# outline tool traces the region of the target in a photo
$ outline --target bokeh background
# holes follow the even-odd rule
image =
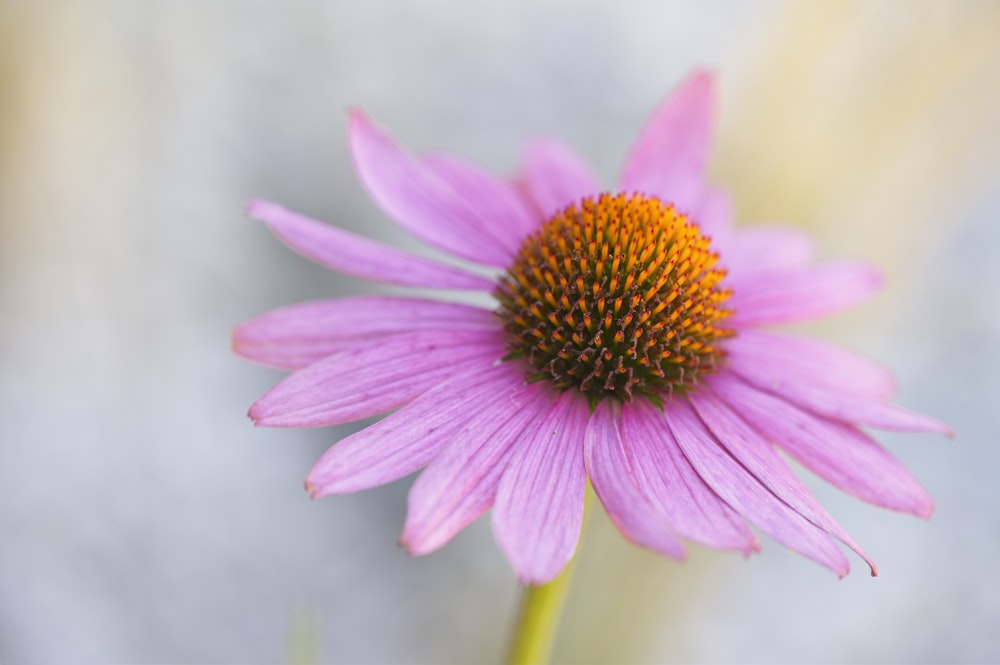
[[[710,66],[720,74],[723,112],[712,174],[734,193],[741,222],[782,220],[816,232],[826,257],[864,257],[883,267],[888,288],[869,304],[809,330],[889,362],[898,371],[901,403],[951,422],[958,438],[880,436],[935,495],[938,511],[929,523],[876,510],[809,480],[824,502],[878,562],[883,575],[871,580],[860,563],[845,581],[771,543],[751,560],[694,547],[683,565],[629,547],[598,514],[588,532],[555,657],[561,662],[961,663],[1000,661],[1000,507],[996,480],[1000,462],[1000,307],[1000,3],[992,1],[829,0],[454,2],[97,0],[76,2],[0,0],[0,660],[6,663],[267,663],[302,658],[335,663],[498,663],[517,598],[516,583],[482,519],[433,556],[410,560],[396,545],[410,479],[357,495],[309,502],[300,483],[314,460],[349,428],[303,431],[253,429],[244,414],[248,405],[281,375],[234,359],[227,338],[234,323],[282,304],[380,288],[330,274],[292,254],[241,213],[247,198],[266,197],[378,239],[422,252],[370,203],[351,171],[344,139],[346,107],[360,104],[412,148],[450,148],[501,172],[515,169],[519,140],[529,134],[555,134],[580,149],[610,185],[636,130],[660,98],[694,66]]]

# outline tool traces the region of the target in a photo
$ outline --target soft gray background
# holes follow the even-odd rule
[[[409,480],[358,495],[309,502],[300,484],[311,463],[345,431],[254,430],[244,416],[247,406],[281,375],[233,359],[227,341],[232,324],[280,304],[378,288],[331,275],[288,252],[241,213],[245,200],[260,195],[399,246],[413,247],[368,200],[351,172],[344,140],[345,108],[359,104],[413,148],[451,148],[502,172],[515,168],[518,140],[529,134],[556,134],[579,148],[610,184],[636,129],[658,100],[695,65],[717,69],[725,106],[714,172],[736,195],[742,222],[780,218],[816,231],[827,256],[863,256],[884,267],[889,287],[874,302],[810,331],[873,354],[897,368],[902,403],[950,421],[959,437],[882,437],[934,494],[939,510],[929,523],[876,510],[813,483],[823,500],[881,566],[882,577],[870,579],[859,560],[845,581],[770,544],[751,561],[694,547],[686,565],[659,559],[625,545],[598,514],[589,531],[556,654],[564,662],[983,662],[1000,660],[1000,505],[997,501],[1000,249],[1000,2],[472,2],[0,1],[0,634],[0,660],[7,663],[176,662],[264,663],[302,656],[337,663],[498,662],[518,588],[483,519],[429,558],[410,559],[396,547]]]

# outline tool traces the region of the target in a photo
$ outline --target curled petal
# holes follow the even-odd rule
[[[666,415],[667,421],[681,450],[706,483],[727,503],[761,530],[779,542],[829,568],[843,578],[850,570],[849,562],[827,533],[777,497],[757,478],[732,457],[685,399],[673,399],[667,404]]]
[[[744,326],[766,324],[781,324],[803,322],[826,316],[851,307],[867,299],[880,288],[882,280],[878,272],[866,264],[855,262],[828,262],[823,264],[744,275],[731,275],[734,293],[726,305],[735,311],[730,320],[735,325]]]
[[[317,427],[343,423],[379,414],[407,403],[422,393],[451,376],[479,366],[487,367],[504,355],[503,339],[497,331],[426,331],[387,338],[376,345],[350,349],[314,363],[284,379],[253,404],[249,414],[257,425],[275,427]]]
[[[515,231],[519,215],[507,220],[496,211],[513,210],[508,194],[513,192],[513,186],[491,176],[455,158],[434,160],[417,157],[399,146],[385,133],[378,128],[358,109],[350,113],[349,142],[357,173],[373,198],[395,221],[421,239],[452,254],[480,263],[501,267],[507,266],[516,249],[522,231]],[[526,206],[522,212],[530,214]]]
[[[716,98],[714,76],[707,71],[698,71],[691,75],[657,109],[642,130],[626,160],[620,183],[623,191],[650,194],[673,204],[682,213],[693,213],[704,193],[704,176],[713,131]]]
[[[585,462],[589,478],[610,519],[627,540],[675,559],[686,558],[683,546],[673,533],[667,519],[640,491],[626,458],[621,431],[621,407],[613,400],[603,400],[591,417],[585,434]]]
[[[293,250],[331,270],[378,282],[418,287],[490,291],[494,286],[491,279],[393,249],[294,212],[273,203],[257,200],[248,205],[248,216],[265,222],[273,233]]]
[[[289,369],[299,369],[337,352],[365,343],[375,343],[387,336],[422,330],[452,331],[457,330],[496,330],[500,325],[494,313],[477,307],[433,300],[386,296],[362,296],[334,300],[310,302],[277,309],[239,325],[233,332],[233,350],[241,356],[274,367]]]
[[[545,584],[558,576],[575,552],[582,523],[586,475],[583,458],[584,434],[589,414],[586,398],[570,390],[557,398],[536,420],[518,443],[512,448],[511,456],[497,491],[492,516],[493,529],[498,545],[508,558],[523,584]]]
[[[898,461],[868,436],[851,426],[817,417],[798,409],[785,400],[755,389],[734,377],[718,375],[711,380],[712,389],[759,432],[773,441],[804,466],[843,491],[875,505],[928,518],[933,510],[933,501],[921,485]]]
[[[764,438],[712,392],[706,389],[697,391],[689,396],[690,402],[707,427],[733,458],[775,496],[815,525],[847,545],[869,564],[874,575],[877,569],[868,557],[845,531],[833,519],[812,495]]]

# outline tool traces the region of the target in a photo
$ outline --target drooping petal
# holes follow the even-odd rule
[[[505,354],[503,339],[498,331],[425,331],[389,337],[374,345],[346,350],[319,361],[285,378],[252,405],[249,415],[260,426],[283,427],[319,427],[347,422],[379,414],[407,403],[422,393],[451,376],[479,366],[489,366]]]
[[[812,339],[792,335],[771,333],[749,330],[741,330],[738,335],[725,341],[725,347],[729,361],[735,365],[761,365],[780,366],[785,376],[805,384],[827,388],[838,392],[874,398],[886,398],[895,392],[895,383],[889,371],[874,361],[840,347]]]
[[[406,334],[419,330],[496,330],[500,324],[494,313],[477,307],[424,299],[387,296],[362,296],[341,299],[303,303],[274,310],[237,326],[233,333],[232,343],[234,351],[245,358],[277,368],[299,369],[330,355],[362,343],[377,343],[380,339],[393,334]]]
[[[691,75],[657,109],[644,127],[626,159],[620,183],[622,190],[628,193],[643,193],[653,195],[674,205],[681,213],[691,213],[704,194],[704,175],[713,131],[716,96],[713,74],[705,71],[698,71]]]
[[[576,153],[562,143],[552,140],[535,140],[525,145],[522,154],[522,176],[527,189],[544,220],[586,196],[593,196],[600,192],[599,181],[590,168]]]
[[[586,475],[583,458],[584,435],[589,414],[587,400],[580,394],[570,390],[556,399],[539,417],[512,448],[511,456],[498,487],[492,515],[492,524],[497,543],[513,566],[522,584],[544,584],[557,577],[575,553],[582,523]]]
[[[666,404],[666,418],[677,442],[687,459],[709,486],[727,503],[762,531],[779,542],[829,568],[842,578],[849,572],[850,565],[843,553],[826,533],[778,498],[753,475],[730,455],[685,399],[674,399]]]
[[[491,176],[470,167],[463,167],[462,177],[456,177],[457,157],[446,166],[415,156],[396,144],[394,140],[378,128],[359,109],[350,113],[349,144],[357,173],[372,197],[391,218],[419,238],[454,255],[484,264],[502,267],[507,265],[515,252],[520,235],[514,231],[516,225],[494,215],[494,210],[502,210],[509,202],[504,192],[505,187],[512,188],[510,184],[498,180],[488,183]],[[477,200],[476,194],[485,197]]]
[[[881,287],[881,277],[875,269],[864,263],[843,261],[744,275],[732,275],[733,294],[726,305],[735,311],[729,321],[735,325],[782,324],[804,322],[832,314],[856,305],[874,294]]]
[[[801,464],[843,491],[875,505],[928,518],[933,510],[932,500],[920,484],[895,458],[868,436],[851,426],[810,415],[784,400],[752,388],[734,377],[719,375],[710,380],[713,390],[759,432],[773,441]]]
[[[684,547],[672,532],[668,521],[639,490],[626,458],[621,431],[621,408],[615,400],[604,400],[596,408],[589,421],[585,436],[585,466],[595,492],[604,506],[608,516],[625,538],[638,545],[679,560],[685,558]]]
[[[531,428],[539,412],[547,408],[552,400],[544,383],[524,384],[524,373],[510,362],[500,366],[507,371],[506,380],[497,382],[492,397],[482,402],[452,437],[453,443],[442,450],[415,481],[409,495],[409,510],[400,542],[411,554],[418,555],[429,553],[444,545],[459,531],[487,510],[493,503],[498,485],[509,460],[511,447],[517,444]]]
[[[734,357],[730,355],[728,367],[745,381],[770,394],[818,415],[852,424],[859,424],[880,429],[905,432],[934,432],[951,435],[951,430],[948,426],[930,417],[884,402],[879,399],[833,390],[804,381],[793,373],[786,371],[784,364],[764,361],[758,356],[740,354]]]
[[[803,231],[791,227],[774,225],[760,225],[745,229],[741,229],[735,232],[723,255],[726,268],[734,275],[748,275],[754,273],[798,268],[807,264],[814,254],[815,244],[811,236]]]
[[[378,282],[418,287],[490,291],[495,284],[485,277],[396,250],[291,211],[271,202],[256,200],[248,205],[248,215],[266,223],[272,232],[293,250],[331,270]]]
[[[737,513],[719,498],[691,466],[679,448],[662,411],[644,400],[637,400],[625,405],[622,410],[622,437],[626,457],[642,492],[663,513],[678,535],[713,548],[739,550],[747,554],[760,549],[756,538]]]
[[[780,500],[818,527],[850,547],[869,564],[874,576],[876,568],[866,554],[816,500],[768,442],[759,432],[749,425],[722,400],[709,390],[704,389],[693,392],[689,397],[690,403],[710,431],[734,459]]]
[[[499,385],[508,385],[511,380],[509,367],[494,365],[457,375],[435,386],[398,411],[337,443],[328,450],[314,466],[307,477],[306,486],[313,498],[359,491],[397,480],[426,465],[444,446],[455,442],[455,435],[468,421],[470,413],[476,412],[497,395]]]

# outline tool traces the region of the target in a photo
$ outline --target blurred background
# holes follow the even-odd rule
[[[347,106],[359,104],[413,149],[448,148],[504,173],[515,169],[519,141],[527,135],[554,134],[580,149],[610,185],[642,120],[690,68],[707,65],[719,72],[723,105],[712,174],[735,195],[740,223],[783,220],[817,233],[824,257],[863,257],[883,268],[888,288],[868,305],[808,330],[884,360],[897,370],[902,404],[948,421],[958,437],[879,436],[927,485],[938,505],[930,523],[877,510],[811,481],[809,485],[880,565],[881,577],[868,578],[860,561],[845,581],[769,542],[750,560],[693,546],[685,565],[657,558],[627,545],[599,514],[591,523],[556,651],[559,662],[970,663],[1000,661],[1000,503],[995,478],[1000,465],[1000,308],[1000,2],[727,0],[507,3],[123,0],[0,2],[0,661],[7,663],[269,663],[301,658],[338,663],[498,663],[519,593],[483,519],[432,556],[411,560],[396,545],[410,479],[356,495],[309,502],[301,482],[314,460],[349,428],[308,431],[254,429],[244,415],[249,404],[282,375],[234,359],[227,340],[233,324],[278,305],[381,288],[332,275],[288,251],[242,213],[246,199],[262,196],[365,235],[419,251],[368,199],[352,173],[344,140]]]

